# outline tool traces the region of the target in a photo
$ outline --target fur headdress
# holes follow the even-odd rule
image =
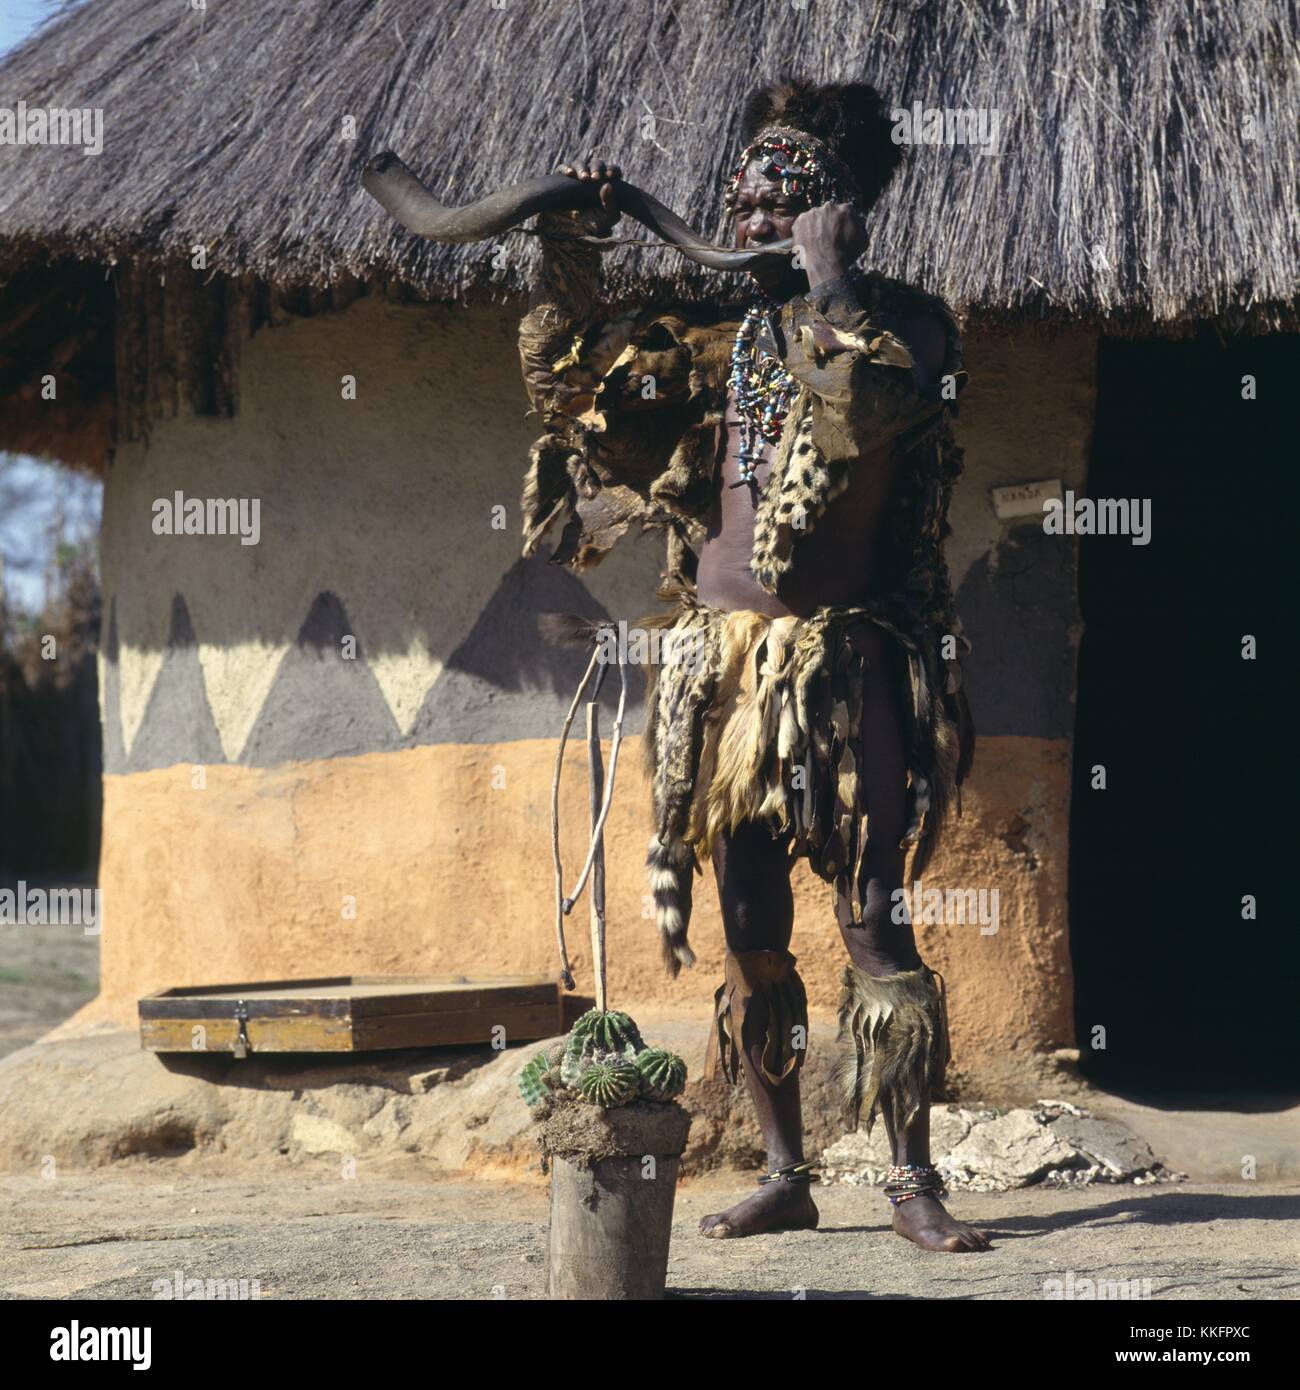
[[[741,134],[747,145],[740,168],[746,167],[755,149],[771,134],[809,137],[804,143],[820,163],[829,181],[865,210],[877,200],[903,161],[902,148],[893,141],[884,101],[877,90],[864,82],[818,85],[799,77],[786,77],[751,94],[742,112]]]

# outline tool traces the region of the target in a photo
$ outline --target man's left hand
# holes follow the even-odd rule
[[[800,254],[802,269],[806,272],[810,288],[845,274],[866,247],[867,237],[865,223],[858,211],[850,203],[824,203],[799,215],[792,224],[791,236]]]

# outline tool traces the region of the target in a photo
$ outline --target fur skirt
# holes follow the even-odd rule
[[[804,856],[860,921],[859,868],[872,831],[866,816],[861,745],[863,690],[869,664],[882,645],[868,629],[883,630],[896,645],[908,776],[908,826],[902,844],[919,846],[913,873],[920,873],[955,788],[961,743],[955,711],[944,700],[943,670],[933,655],[872,606],[822,608],[809,617],[773,617],[748,610],[724,611],[701,605],[690,591],[682,591],[675,612],[653,621],[665,630],[661,661],[653,665],[644,746],[652,785],[655,828],[647,861],[666,963],[671,973],[694,961],[687,940],[693,880],[719,837],[746,822],[765,822],[775,835],[790,834],[792,856]]]

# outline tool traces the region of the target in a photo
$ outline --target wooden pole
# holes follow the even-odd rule
[[[574,990],[575,983],[567,953],[563,919],[569,909],[564,905],[559,820],[560,788],[565,748],[577,709],[598,662],[599,650],[598,645],[593,652],[585,672],[568,709],[558,744],[551,791],[551,834],[555,887],[555,930],[560,961],[562,983],[567,990]],[[601,686],[598,679],[597,692]]]
[[[605,886],[605,869],[603,827],[601,812],[604,799],[604,771],[599,729],[599,705],[597,700],[587,704],[587,749],[588,753],[590,814],[594,841],[593,846],[591,888],[589,899],[593,969],[597,1010],[606,1012]]]
[[[620,694],[612,734],[609,775],[598,817],[593,826],[587,858],[574,890],[561,904],[563,914],[568,914],[583,890],[593,866],[597,844],[602,840],[603,828],[612,804],[615,775],[621,746],[623,725],[628,691],[626,663],[621,660],[617,663],[620,676]],[[594,694],[598,697],[600,686],[599,680]]]

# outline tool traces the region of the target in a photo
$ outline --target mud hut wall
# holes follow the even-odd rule
[[[536,614],[561,610],[633,620],[651,610],[662,553],[652,538],[629,543],[583,580],[518,552],[518,492],[528,444],[536,431],[519,381],[511,309],[401,304],[370,294],[337,313],[275,316],[242,345],[236,413],[198,415],[187,400],[120,445],[106,477],[102,550],[106,638],[100,663],[105,757],[103,995],[90,1011],[129,1022],[140,994],[171,985],[357,971],[553,971],[548,813],[555,736],[579,672],[576,656],[540,642]],[[968,352],[975,379],[961,416],[969,468],[954,501],[953,579],[976,652],[968,677],[982,739],[963,819],[926,884],[1001,890],[999,927],[920,925],[923,952],[951,975],[954,1040],[967,1065],[997,1070],[1071,1041],[1065,889],[1074,580],[1070,554],[992,516],[989,486],[1048,474],[1081,479],[1091,405],[1093,335],[972,337]],[[704,1015],[720,974],[723,935],[711,891],[698,892],[692,938],[701,963],[674,985],[663,976],[642,866],[649,810],[633,748],[608,829],[612,996],[681,1007]],[[842,953],[824,885],[798,870],[796,948],[814,1008],[834,1007]],[[257,544],[235,535],[157,535],[157,503],[181,498],[257,501]],[[567,766],[562,820],[570,861],[577,856],[587,812],[580,753]],[[572,933],[579,978],[589,967],[583,931]],[[641,720],[639,681],[629,724],[635,739]]]

